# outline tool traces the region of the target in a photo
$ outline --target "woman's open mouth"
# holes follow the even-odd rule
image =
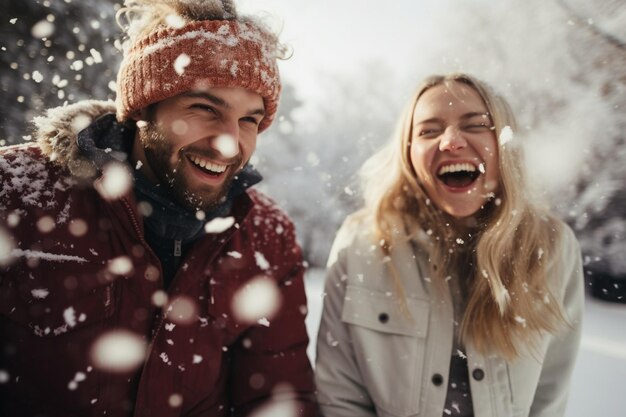
[[[470,186],[476,181],[480,174],[484,169],[482,163],[480,168],[471,163],[464,162],[462,163],[456,163],[444,165],[440,167],[437,173],[437,178],[450,188],[464,189]]]

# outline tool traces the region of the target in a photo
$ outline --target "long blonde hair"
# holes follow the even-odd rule
[[[469,279],[467,302],[460,330],[461,341],[470,341],[480,353],[498,352],[510,360],[521,354],[520,346],[536,347],[541,333],[545,331],[555,333],[565,320],[561,308],[548,287],[546,274],[548,263],[557,250],[562,224],[546,211],[535,206],[528,197],[522,149],[515,141],[504,143],[500,141],[498,154],[500,170],[499,188],[496,197],[487,202],[479,214],[479,224],[468,240],[463,242],[467,252],[462,255],[450,217],[432,204],[417,177],[410,160],[410,146],[412,138],[413,113],[418,100],[426,90],[440,84],[462,83],[471,87],[481,96],[493,121],[495,134],[498,139],[505,128],[516,130],[515,120],[508,103],[483,82],[467,74],[456,73],[445,76],[431,76],[424,80],[405,109],[396,130],[387,146],[367,160],[361,170],[365,206],[361,214],[373,219],[372,227],[384,253],[389,255],[395,243],[412,238],[403,230],[397,230],[395,219],[402,219],[407,230],[428,232],[432,244],[428,250],[437,288],[444,289],[444,279],[451,273],[458,274],[460,279]],[[404,291],[397,273],[388,262],[399,300],[404,300]]]

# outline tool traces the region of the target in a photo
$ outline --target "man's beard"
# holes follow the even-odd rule
[[[220,186],[193,190],[182,169],[184,164],[191,164],[183,155],[184,148],[176,151],[170,140],[155,122],[151,121],[144,127],[139,129],[139,139],[144,149],[147,164],[158,180],[163,190],[173,202],[194,211],[202,210],[208,213],[224,202],[236,171],[231,170]],[[198,150],[193,152],[215,160],[214,153],[209,155],[206,150]],[[234,166],[242,166],[241,160]],[[187,170],[196,168],[187,166]],[[175,155],[177,160],[172,160]],[[237,156],[241,158],[241,153]]]

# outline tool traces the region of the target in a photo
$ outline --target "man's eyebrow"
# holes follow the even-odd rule
[[[214,104],[214,105],[228,109],[231,109],[232,107],[228,102],[223,99],[219,97],[204,91],[192,91],[183,93],[184,97],[194,98],[198,98],[206,100]],[[264,108],[258,108],[252,110],[248,112],[248,115],[258,115],[264,117],[266,113]]]
[[[200,98],[209,101],[218,106],[226,108],[232,107],[223,99],[219,97],[203,91],[190,91],[182,94],[184,97],[195,98]]]
[[[262,108],[258,108],[249,112],[248,115],[260,115],[258,116],[264,117],[266,113],[264,109]]]

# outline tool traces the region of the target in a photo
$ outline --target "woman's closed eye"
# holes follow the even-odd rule
[[[491,126],[489,124],[485,123],[471,123],[466,125],[462,126],[462,130],[472,133],[478,133],[491,130]]]
[[[422,128],[418,130],[420,138],[421,137],[430,138],[430,137],[434,137],[441,133],[441,129],[440,128],[436,128],[432,127],[434,128]]]

